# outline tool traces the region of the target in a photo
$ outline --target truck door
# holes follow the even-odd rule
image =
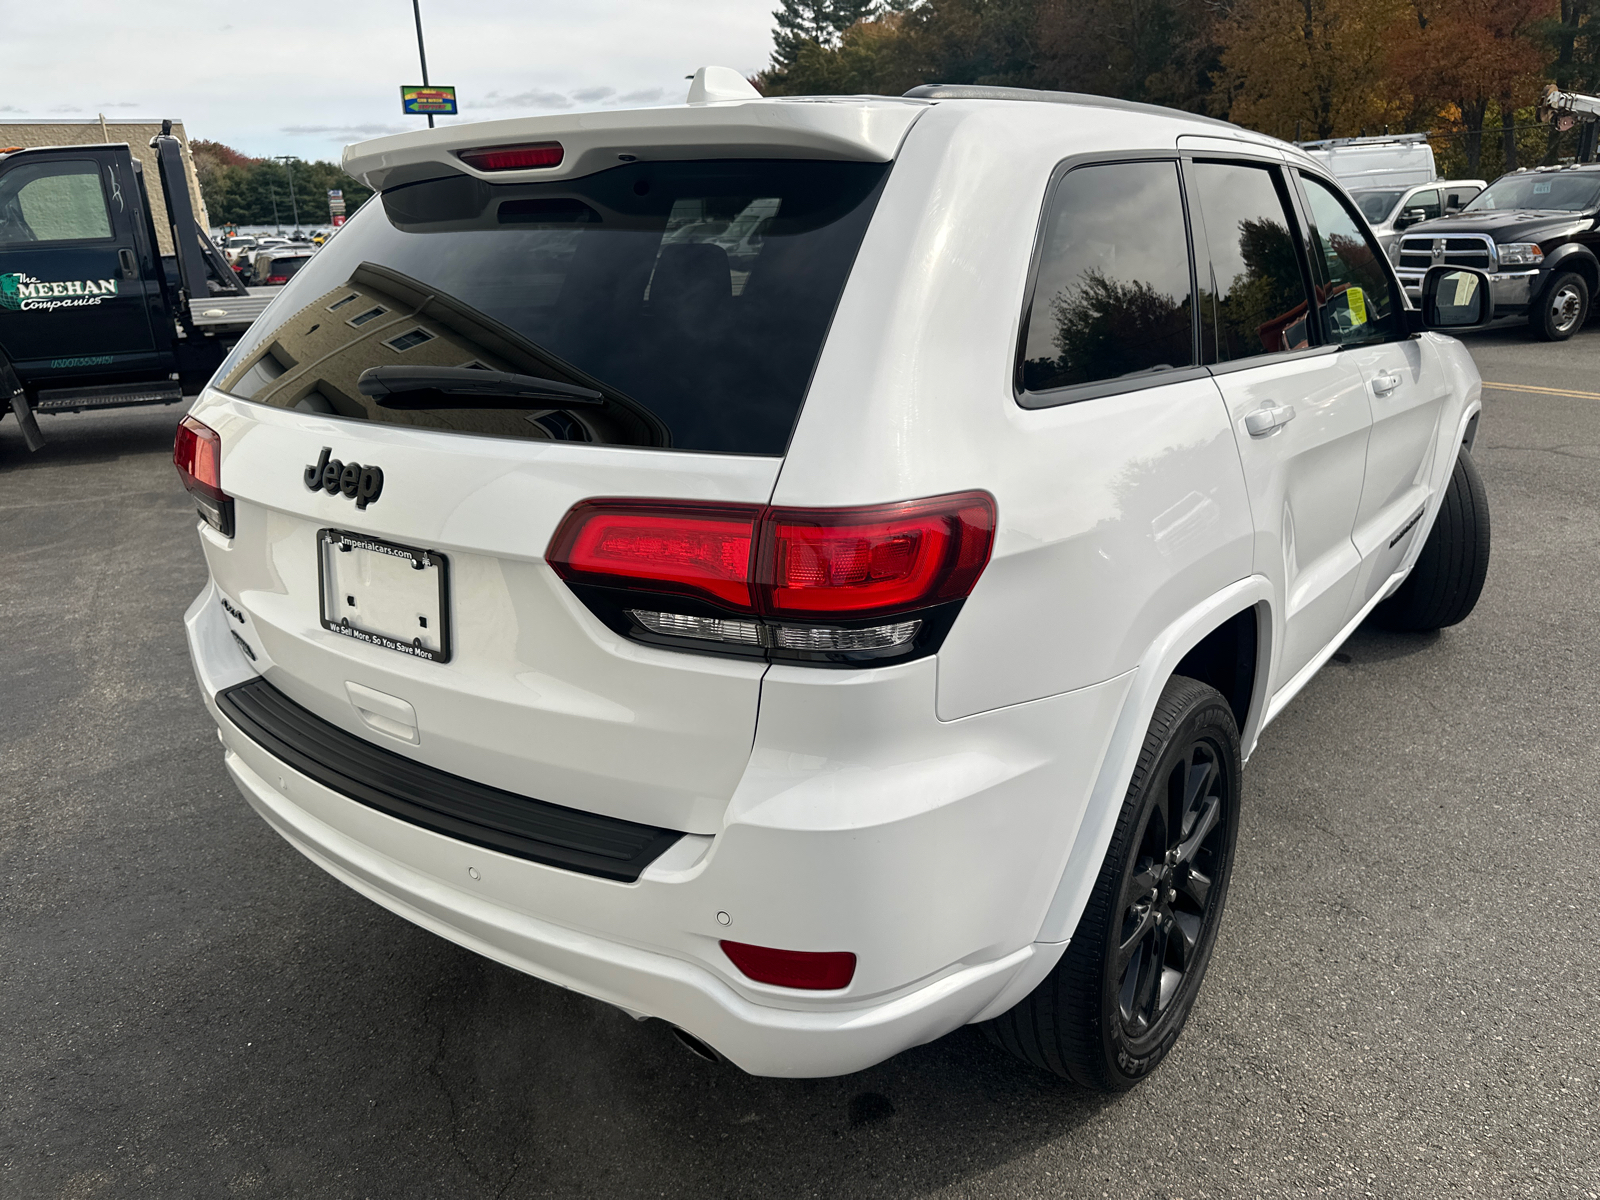
[[[155,347],[134,235],[135,185],[126,163],[86,151],[64,151],[47,155],[17,154],[0,167],[0,348],[30,382],[50,383],[87,375],[161,369],[165,361]]]

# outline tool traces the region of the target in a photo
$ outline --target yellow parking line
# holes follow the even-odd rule
[[[1600,392],[1595,392],[1528,385],[1517,385],[1489,382],[1485,381],[1482,386],[1489,389],[1499,390],[1600,400]]]

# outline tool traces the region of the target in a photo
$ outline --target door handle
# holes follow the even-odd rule
[[[135,257],[131,249],[125,247],[118,250],[119,261],[123,278],[130,280],[138,278],[138,271]]]
[[[1246,431],[1253,437],[1265,437],[1295,418],[1293,406],[1281,405],[1269,401],[1256,410],[1245,414],[1244,421]]]
[[[1402,378],[1398,373],[1389,372],[1375,377],[1372,382],[1372,390],[1376,396],[1385,396],[1396,390],[1402,384]]]

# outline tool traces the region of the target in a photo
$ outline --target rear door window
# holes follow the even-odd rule
[[[1045,222],[1019,362],[1019,387],[1030,392],[1126,379],[1194,365],[1192,286],[1187,236],[1176,160],[1082,165],[1065,174],[1055,190]]]
[[[1231,162],[1195,162],[1191,174],[1194,199],[1203,217],[1210,264],[1202,264],[1202,344],[1206,362],[1229,362],[1267,354],[1307,349],[1312,340],[1308,295],[1282,182],[1273,167]]]
[[[498,185],[459,175],[392,189],[364,208],[289,283],[270,313],[222,366],[214,386],[260,403],[465,433],[767,455],[783,453],[839,298],[889,167],[866,162],[739,161],[633,163],[570,181]],[[373,368],[445,368],[442,388],[376,398],[361,380]],[[458,386],[447,373],[467,370],[520,376],[504,396]],[[534,396],[541,379],[589,394]],[[390,370],[387,385],[410,386]]]

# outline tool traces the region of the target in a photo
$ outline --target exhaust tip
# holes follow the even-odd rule
[[[710,1062],[723,1062],[722,1056],[705,1042],[677,1026],[669,1025],[670,1030],[675,1039],[691,1053],[700,1059]]]

